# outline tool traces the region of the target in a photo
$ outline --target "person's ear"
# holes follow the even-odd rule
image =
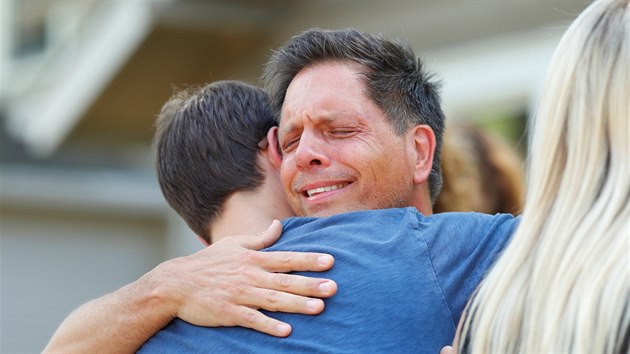
[[[267,132],[268,148],[268,152],[267,156],[270,162],[275,168],[279,169],[282,161],[282,155],[279,148],[278,137],[277,138],[278,127],[273,127]]]
[[[432,168],[436,145],[436,139],[433,130],[427,125],[418,125],[412,128],[411,134],[413,141],[413,145],[415,156],[415,164],[414,183],[418,184],[427,182]]]

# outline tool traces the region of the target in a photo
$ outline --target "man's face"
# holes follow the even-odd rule
[[[297,215],[326,216],[348,211],[406,206],[412,206],[414,163],[413,145],[405,134],[397,136],[388,122],[384,113],[368,97],[364,90],[365,86],[358,74],[360,66],[352,63],[324,62],[308,67],[297,74],[288,87],[281,113],[278,138],[283,157],[281,165],[281,177],[290,205]]]

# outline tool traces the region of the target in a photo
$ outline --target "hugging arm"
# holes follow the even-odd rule
[[[323,271],[330,268],[334,261],[331,256],[317,253],[265,252],[256,251],[275,243],[281,232],[281,225],[277,220],[268,229],[256,235],[227,237],[192,255],[173,259],[162,263],[134,282],[114,292],[80,306],[63,321],[44,350],[45,353],[67,353],[134,352],[149,338],[176,317],[197,325],[214,327],[225,326],[242,326],[279,337],[288,336],[291,331],[290,325],[266,316],[257,309],[308,314],[317,314],[323,310],[324,304],[318,297],[332,296],[336,291],[336,285],[332,280],[303,277],[284,273],[294,271]]]

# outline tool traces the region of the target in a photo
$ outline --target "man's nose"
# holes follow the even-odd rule
[[[298,169],[308,169],[317,166],[328,165],[328,159],[323,149],[325,148],[322,141],[313,134],[302,134],[295,153],[295,159]]]

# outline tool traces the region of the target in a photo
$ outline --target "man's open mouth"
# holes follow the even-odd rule
[[[310,197],[314,196],[321,193],[332,191],[343,188],[344,187],[348,185],[350,183],[340,183],[342,184],[338,184],[329,186],[320,187],[312,189],[307,190],[304,192],[305,196]]]

